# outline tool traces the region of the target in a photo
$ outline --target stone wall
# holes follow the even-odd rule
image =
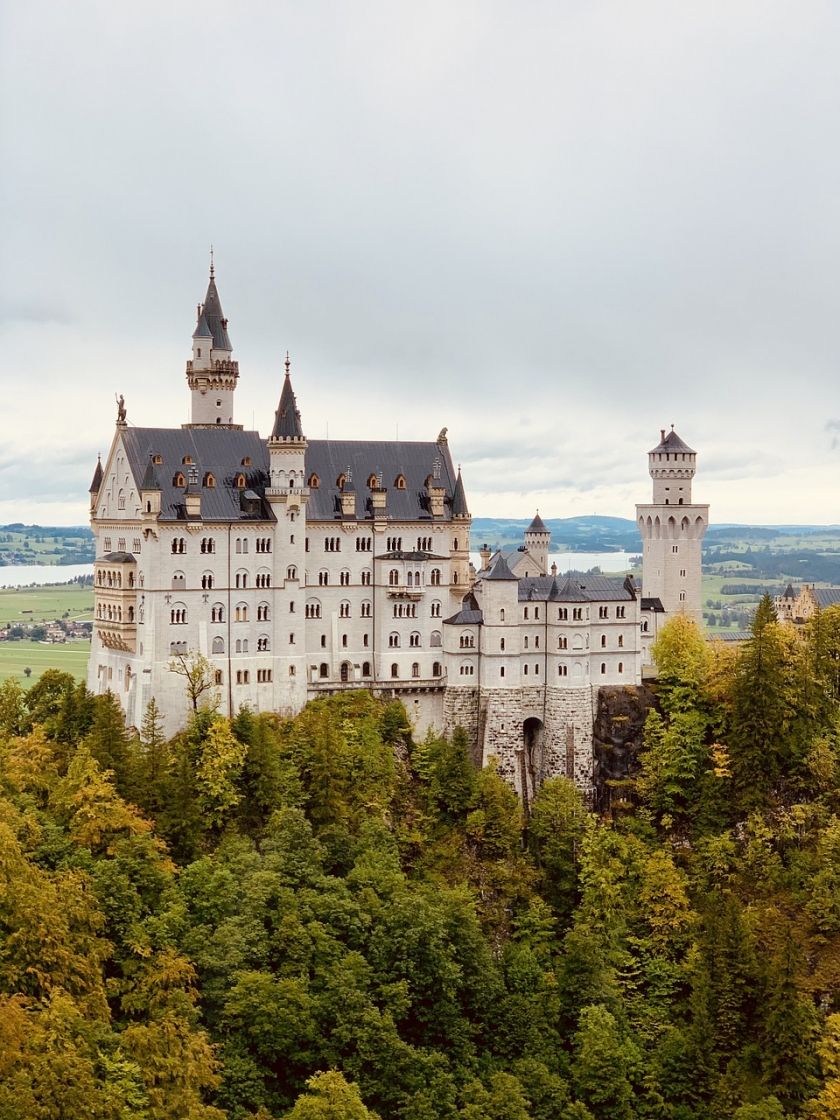
[[[656,695],[650,688],[643,686],[620,687],[604,687],[598,691],[596,712],[593,729],[594,781],[594,805],[599,811],[608,812],[616,801],[626,801],[629,795],[628,783],[639,771],[638,754],[644,744],[644,725],[649,711],[657,705]]]

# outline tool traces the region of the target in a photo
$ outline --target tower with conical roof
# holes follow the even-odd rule
[[[548,574],[547,563],[551,537],[550,532],[537,511],[534,518],[526,530],[525,535],[525,547],[527,552],[537,566],[540,575]]]
[[[232,359],[232,346],[228,332],[228,322],[223,313],[215,278],[215,268],[211,257],[209,282],[204,302],[197,306],[197,323],[192,338],[192,358],[187,362],[186,375],[191,395],[191,419],[187,427],[213,427],[242,428],[233,422],[233,398],[239,376],[238,363]]]
[[[451,592],[454,597],[461,597],[471,581],[470,575],[470,541],[471,515],[468,509],[461,470],[459,466],[451,502],[452,529],[453,533],[451,554],[452,566],[452,583]]]
[[[672,427],[668,433],[662,428],[660,442],[649,453],[649,472],[653,481],[653,501],[636,507],[637,522],[643,543],[643,597],[660,599],[667,616],[682,613],[690,615],[698,624],[702,623],[701,595],[702,541],[708,526],[708,505],[692,502],[692,482],[696,469],[697,453],[678,436]]]

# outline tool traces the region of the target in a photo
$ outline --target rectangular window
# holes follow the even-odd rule
[[[133,543],[133,547],[132,551],[136,554],[140,553],[141,549],[141,538],[134,538]]]
[[[112,551],[112,542],[110,537],[105,537],[103,540],[103,546],[104,552],[109,553]]]

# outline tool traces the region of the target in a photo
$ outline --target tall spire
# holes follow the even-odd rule
[[[292,387],[290,375],[290,358],[287,351],[285,362],[286,373],[271,435],[271,440],[294,439],[303,439],[304,435],[301,423],[300,413],[297,407],[295,395]]]
[[[232,345],[228,333],[228,321],[224,316],[216,284],[214,265],[211,257],[211,265],[209,281],[207,291],[202,309],[202,315],[212,336],[214,350],[232,351]]]
[[[97,463],[89,490],[89,493],[94,494],[98,494],[102,484],[103,476],[103,472],[101,462],[101,456],[98,456]]]

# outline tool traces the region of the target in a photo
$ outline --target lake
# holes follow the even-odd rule
[[[93,563],[85,564],[59,565],[14,565],[0,566],[0,587],[25,587],[33,584],[38,585],[69,583],[79,576],[93,575]]]
[[[93,575],[93,564],[77,564],[73,565],[11,565],[0,567],[0,587],[15,587],[64,583],[70,582],[80,575]],[[597,566],[605,573],[625,572],[630,566],[631,557],[638,554],[627,552],[590,553],[578,552],[562,552],[549,554],[549,566],[555,562],[560,573],[570,570],[584,571]],[[474,551],[470,556],[476,568],[480,568],[480,555]]]

